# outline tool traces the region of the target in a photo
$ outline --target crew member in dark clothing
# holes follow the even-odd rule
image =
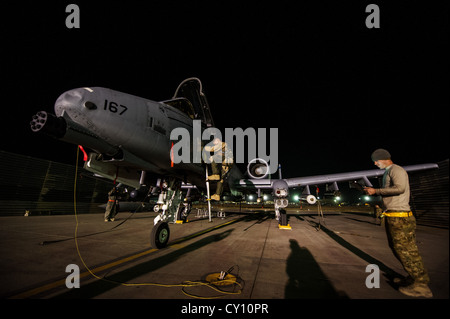
[[[119,210],[119,193],[118,189],[115,185],[108,194],[108,202],[106,206],[106,209],[104,217],[104,221],[107,222],[114,221],[117,214]]]

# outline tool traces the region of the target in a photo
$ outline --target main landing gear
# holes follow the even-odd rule
[[[290,225],[288,223],[287,213],[285,209],[288,205],[288,201],[287,198],[279,198],[275,200],[275,209],[276,219],[278,220],[279,224],[279,229],[288,229],[288,230],[292,229]]]

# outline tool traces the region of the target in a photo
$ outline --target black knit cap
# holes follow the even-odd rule
[[[371,156],[372,160],[372,161],[385,160],[391,159],[391,154],[386,150],[381,148],[374,151]]]

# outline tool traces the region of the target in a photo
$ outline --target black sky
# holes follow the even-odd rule
[[[2,78],[3,117],[1,149],[56,161],[74,163],[76,147],[32,134],[28,124],[33,114],[40,110],[53,111],[54,102],[59,95],[69,89],[87,86],[101,86],[158,101],[170,98],[179,83],[185,78],[195,76],[201,78],[217,127],[221,128],[279,127],[279,157],[285,177],[312,175],[372,168],[370,154],[375,148],[384,147],[392,153],[394,161],[402,165],[441,161],[448,158],[449,56],[448,4],[435,2],[376,2],[380,8],[381,29],[366,29],[366,6],[375,1],[334,1],[307,3],[291,1],[96,1],[37,1],[3,6],[1,26],[3,49]],[[65,25],[65,8],[71,2],[80,6],[81,29],[68,29]]]

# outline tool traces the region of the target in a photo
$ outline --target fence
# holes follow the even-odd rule
[[[0,151],[0,216],[11,215],[23,215],[28,211],[32,214],[69,214],[74,212],[73,202],[74,194],[74,188],[75,166],[49,161],[12,153]],[[440,168],[435,170],[414,173],[410,174],[411,198],[411,206],[417,218],[417,223],[429,226],[449,228],[449,159],[438,163]],[[82,168],[79,167],[77,183],[77,213],[99,213],[105,211],[97,206],[107,202],[107,192],[112,188],[112,182],[94,177]]]
[[[418,224],[437,227],[449,228],[449,159],[438,163],[439,169],[425,172],[421,172],[410,174],[411,200],[411,207],[416,216]]]
[[[74,195],[75,166],[35,158],[7,152],[0,150],[0,216],[11,215],[24,215],[27,211],[31,214],[67,214],[75,212],[73,203]],[[78,171],[77,186],[77,213],[99,213],[104,211],[97,206],[107,203],[107,194],[112,186],[112,182],[96,178],[80,167]]]

